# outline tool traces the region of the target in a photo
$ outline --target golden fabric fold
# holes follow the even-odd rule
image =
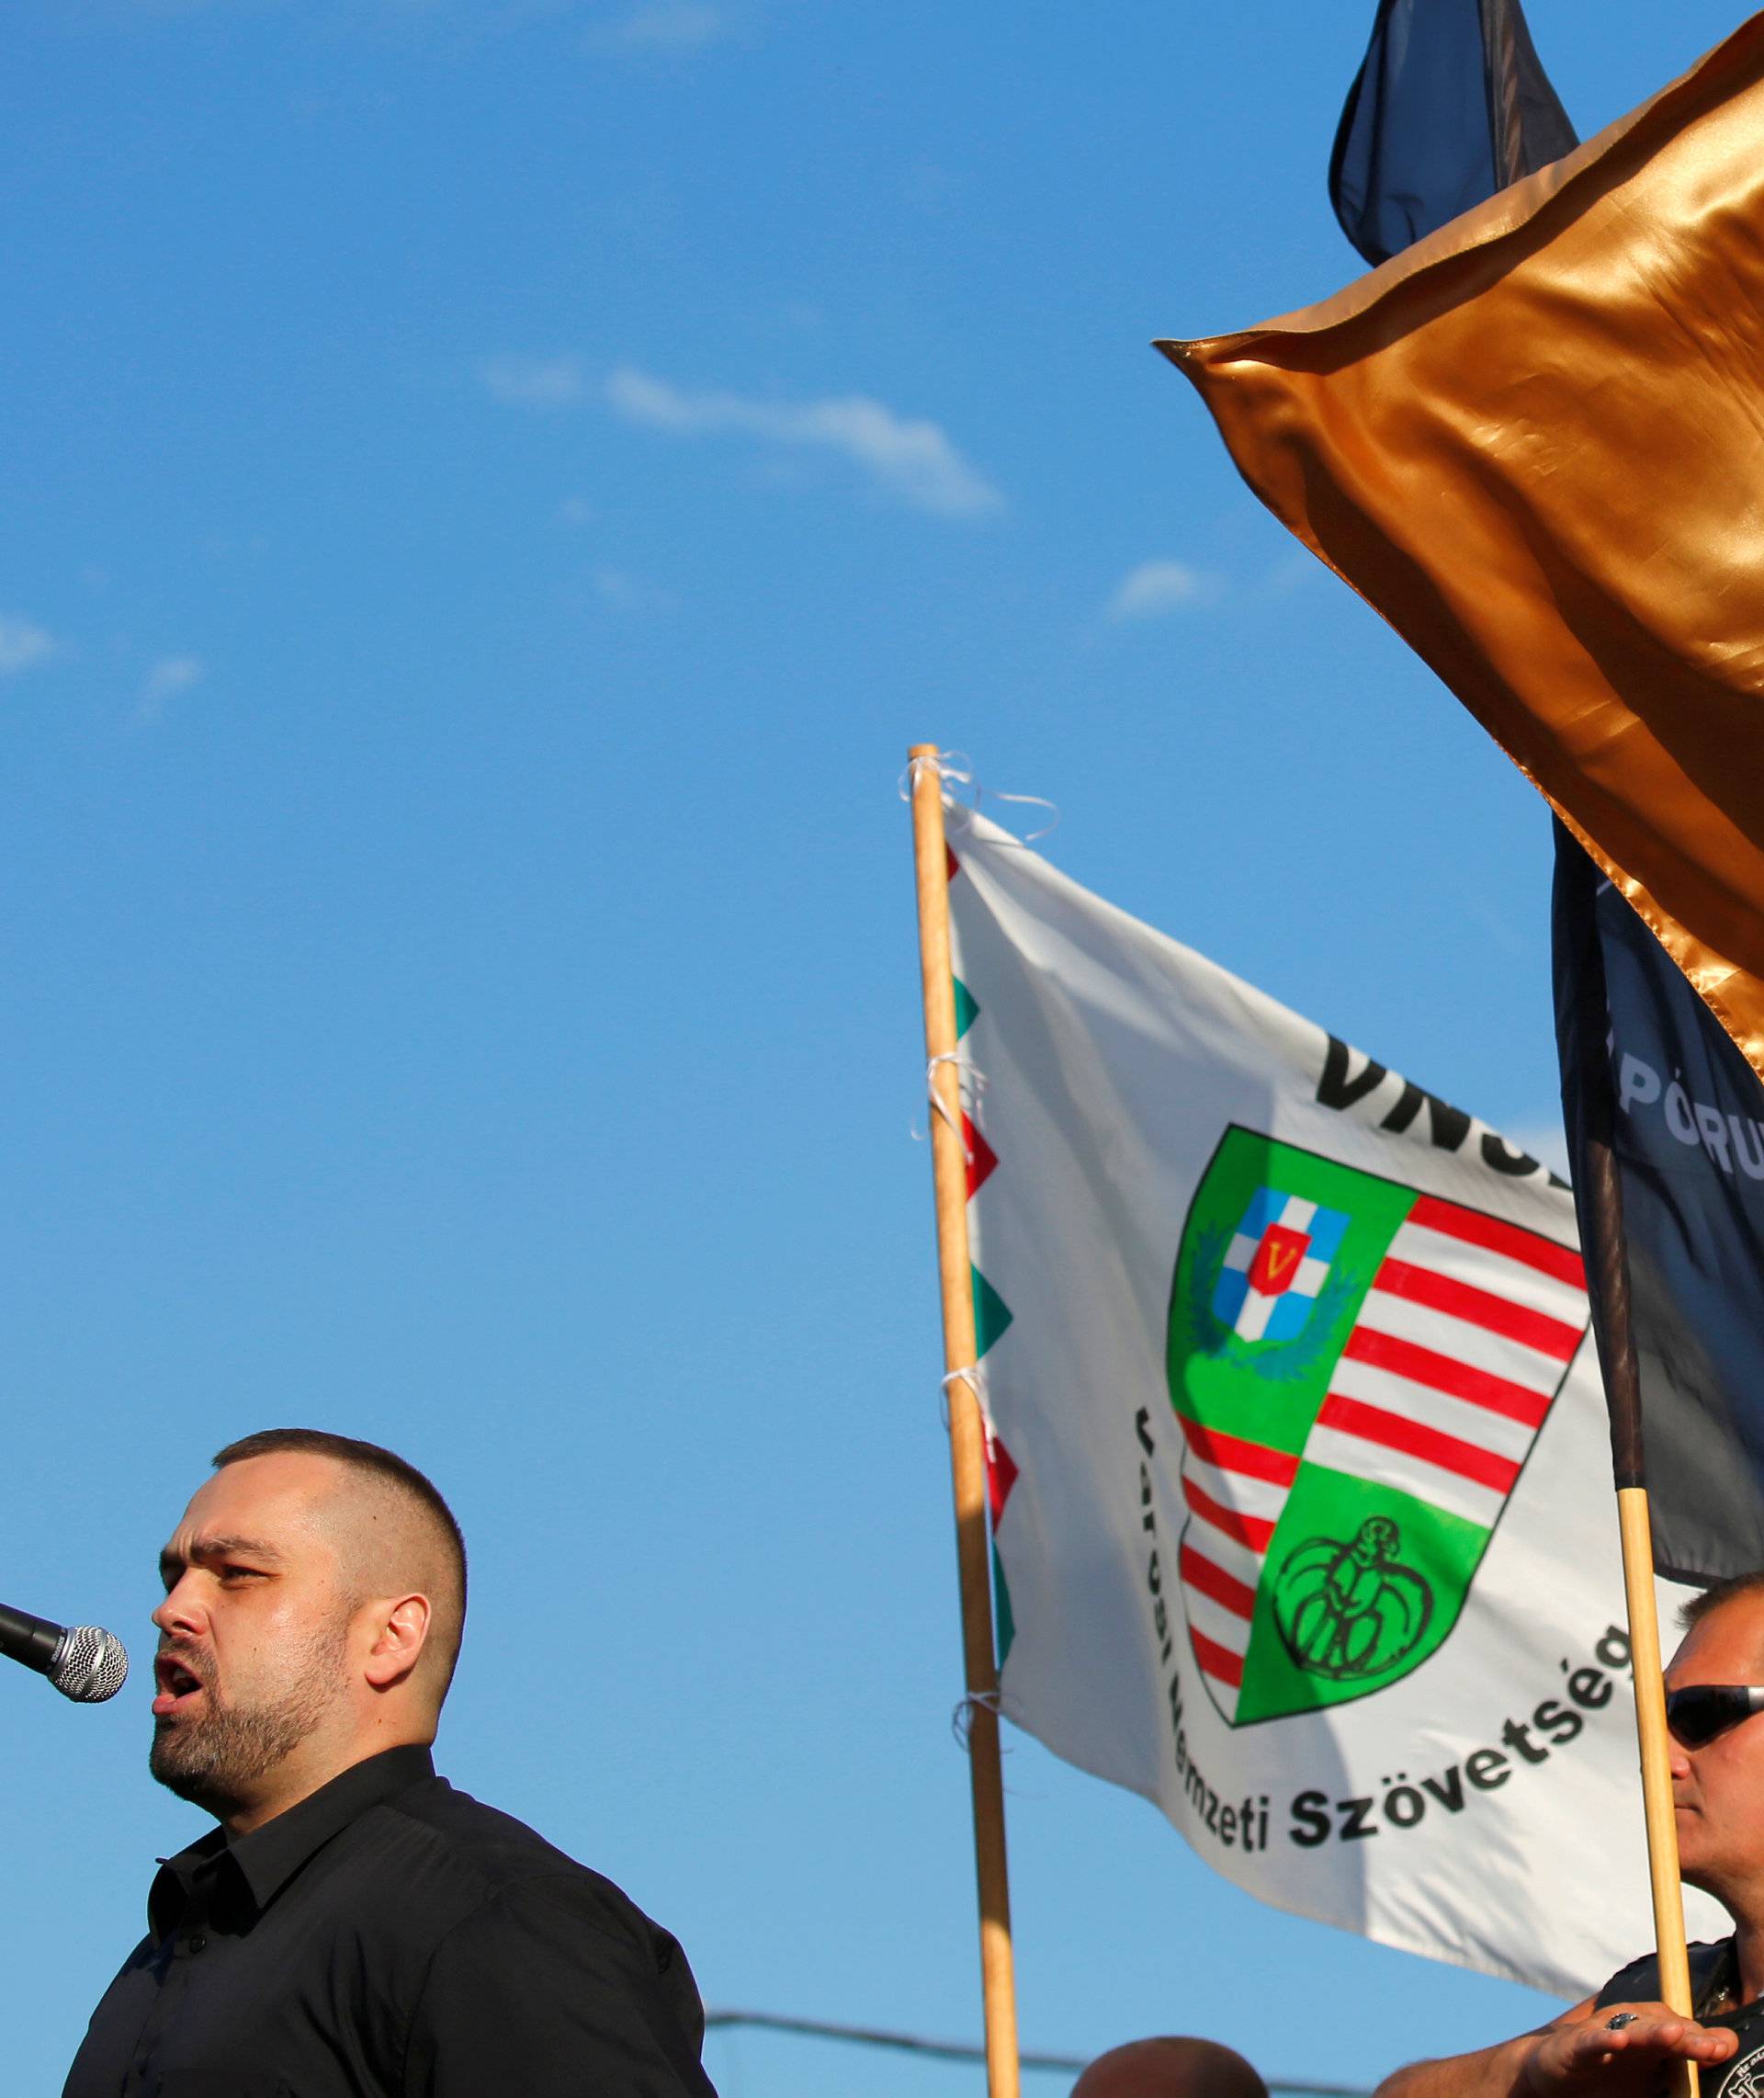
[[[1420,653],[1539,788],[1633,902],[1754,1065],[1764,1075],[1764,16],[1758,16],[1633,116],[1319,305],[1241,335],[1158,345],[1199,389],[1242,473],[1263,501]]]

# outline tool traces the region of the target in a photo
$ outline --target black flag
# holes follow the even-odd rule
[[[1601,1360],[1611,1381],[1626,1326],[1638,1390],[1645,1465],[1657,1568],[1695,1582],[1754,1569],[1764,1556],[1764,1084],[1635,913],[1558,822],[1553,931],[1564,1110]]]
[[[1366,56],[1347,98],[1331,156],[1329,185],[1335,211],[1351,242],[1369,262],[1376,265],[1511,183],[1574,149],[1577,136],[1536,56],[1519,0],[1381,0]]]
[[[1647,1482],[1657,1569],[1702,1582],[1764,1563],[1764,1085],[1645,925],[1558,822],[1552,942],[1564,1114],[1600,1355],[1611,1406],[1619,1484]],[[1329,170],[1330,200],[1351,242],[1374,265],[1576,146],[1577,137],[1537,58],[1518,0],[1381,0],[1366,56],[1344,108]]]

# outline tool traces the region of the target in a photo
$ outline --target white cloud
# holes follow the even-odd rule
[[[657,4],[639,6],[624,19],[594,34],[590,42],[596,47],[636,51],[676,53],[703,49],[726,40],[732,32],[732,24],[724,9],[695,0],[657,0]]]
[[[1158,618],[1216,594],[1216,580],[1177,560],[1163,559],[1145,561],[1133,568],[1120,584],[1105,608],[1105,617],[1114,621]]]
[[[1268,598],[1280,598],[1288,595],[1315,578],[1325,578],[1329,571],[1307,550],[1301,549],[1274,562],[1262,576],[1260,594]]]
[[[32,620],[19,616],[0,614],[0,676],[15,675],[45,661],[57,652],[57,643],[48,631]]]
[[[721,391],[687,391],[628,367],[612,373],[605,389],[611,407],[628,420],[679,435],[741,434],[782,446],[817,448],[841,454],[859,467],[877,488],[909,505],[944,516],[975,516],[1003,508],[1001,494],[956,449],[941,425],[928,420],[903,418],[875,399],[854,395],[794,403],[763,402]]]
[[[579,360],[570,356],[545,357],[506,354],[484,358],[479,366],[479,376],[492,397],[507,404],[533,407],[566,406],[581,399],[586,387]]]
[[[145,721],[156,721],[162,719],[167,700],[198,684],[206,675],[206,666],[199,658],[190,655],[173,655],[157,659],[151,666],[142,686],[136,710],[137,719]]]
[[[621,610],[634,613],[671,611],[677,608],[678,601],[673,594],[619,569],[600,566],[593,572],[590,580],[594,592],[603,603]]]

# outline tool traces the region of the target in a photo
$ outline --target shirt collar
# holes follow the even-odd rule
[[[164,1863],[149,1895],[149,1922],[156,1940],[175,1927],[198,1876],[206,1869],[231,1869],[243,1884],[252,1906],[260,1911],[318,1851],[368,1809],[435,1774],[431,1752],[425,1745],[409,1744],[384,1751],[347,1768],[320,1788],[258,1828],[230,1841],[219,1827]]]

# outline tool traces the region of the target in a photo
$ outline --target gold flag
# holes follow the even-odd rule
[[[1158,345],[1198,387],[1244,477],[1285,525],[1370,602],[1437,672],[1546,797],[1643,916],[1759,1072],[1764,1075],[1764,16],[1757,16],[1654,100],[1560,162],[1505,191],[1325,302],[1244,334]]]

